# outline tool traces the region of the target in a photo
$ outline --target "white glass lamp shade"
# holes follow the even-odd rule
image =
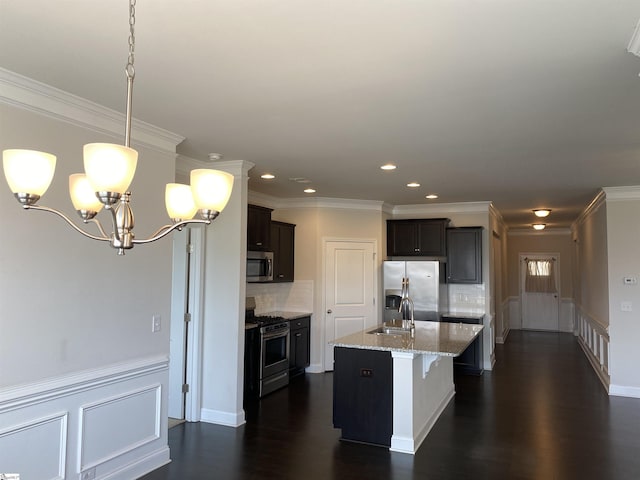
[[[191,189],[189,185],[173,183],[166,184],[165,195],[165,203],[168,215],[171,219],[178,220],[185,220],[192,219],[198,209],[194,201]]]
[[[222,212],[229,200],[232,191],[234,176],[226,172],[209,169],[197,169],[191,171],[190,178],[194,201],[199,209],[210,210]]]
[[[99,212],[104,206],[96,196],[94,189],[85,174],[73,174],[69,176],[69,192],[74,208],[79,211]]]
[[[34,195],[42,196],[46,191],[50,185],[55,171],[56,161],[56,156],[43,152],[19,149],[3,150],[3,163],[4,173],[9,186],[13,193],[26,193]]]
[[[540,224],[534,224],[532,225],[535,230],[541,230],[545,229],[546,225],[547,224],[538,223]]]
[[[138,154],[136,150],[122,145],[102,143],[85,144],[83,150],[85,172],[95,192],[111,192],[123,194],[126,192],[130,185],[136,170]]]
[[[551,210],[549,209],[535,209],[533,211],[536,216],[541,218],[546,217],[550,214]]]

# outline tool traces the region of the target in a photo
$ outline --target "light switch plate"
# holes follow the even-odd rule
[[[621,301],[621,311],[627,312],[631,312],[632,310],[632,302],[627,301],[623,301],[622,303]]]
[[[638,280],[636,276],[627,276],[623,277],[623,283],[626,285],[636,285],[638,282]]]

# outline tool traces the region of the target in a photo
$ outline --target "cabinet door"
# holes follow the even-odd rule
[[[271,246],[270,238],[271,234],[271,209],[266,208],[253,205],[248,205],[247,228],[247,246],[248,250],[269,250]]]
[[[294,255],[295,233],[295,225],[281,222],[271,222],[271,242],[274,254],[274,282],[294,282]]]
[[[471,227],[467,228],[455,228],[447,229],[447,247],[448,251],[447,268],[447,279],[448,283],[468,284],[475,284],[482,283],[482,227]]]
[[[418,241],[417,250],[419,255],[426,256],[446,256],[446,238],[445,233],[446,229],[446,225],[445,221],[439,220],[435,220],[431,221],[422,221],[417,224]]]
[[[482,332],[458,357],[454,357],[453,361],[455,369],[460,373],[476,375],[480,375],[483,373],[482,362],[483,345],[482,344]],[[451,323],[480,324],[482,323],[482,318],[459,318],[448,316],[440,318],[442,322]]]
[[[415,222],[411,221],[387,221],[387,256],[411,256],[419,254],[417,251],[417,226]]]

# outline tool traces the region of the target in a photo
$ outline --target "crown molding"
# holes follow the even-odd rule
[[[217,169],[238,175],[248,176],[248,171],[256,165],[254,163],[244,160],[202,160],[196,159],[182,155],[177,155],[176,160],[176,173],[189,176],[191,170],[204,168],[207,169]]]
[[[604,191],[601,189],[591,202],[587,206],[578,217],[571,225],[570,229],[573,231],[581,224],[590,216],[594,214],[603,204],[604,206],[606,196]]]
[[[393,207],[392,214],[394,215],[406,215],[404,214],[418,215],[422,214],[431,215],[457,213],[489,213],[491,202],[487,201],[488,202],[471,202],[449,203],[445,203],[425,205],[421,204],[411,205],[401,205]]]
[[[84,128],[99,133],[123,139],[126,118],[124,114],[56,88],[23,76],[0,67],[0,102],[60,121]],[[177,145],[184,141],[184,137],[150,124],[136,119],[132,119],[132,144],[175,154]]]
[[[361,210],[382,212],[383,208],[384,202],[380,201],[364,200],[359,200],[325,197],[300,197],[296,198],[279,199],[275,208],[287,208],[291,209],[298,208],[327,208],[340,209]]]
[[[627,51],[635,55],[640,57],[640,22],[639,20],[632,36],[629,44],[627,48]]]
[[[606,201],[617,201],[636,200],[640,200],[640,186],[624,186],[620,187],[602,187],[606,197]]]
[[[540,236],[563,235],[571,235],[571,228],[545,228],[544,230],[538,231],[531,228],[523,229],[517,229],[511,229],[507,232],[507,236]]]

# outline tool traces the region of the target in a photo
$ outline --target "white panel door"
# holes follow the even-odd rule
[[[168,394],[168,416],[172,418],[185,419],[185,395],[181,387],[187,382],[185,376],[187,333],[184,317],[188,307],[188,260],[187,247],[189,240],[189,229],[187,228],[173,234],[173,264],[170,333],[169,389]]]
[[[522,322],[522,329],[539,330],[559,331],[559,296],[558,289],[560,277],[559,276],[560,268],[558,255],[527,255],[521,254],[520,259]],[[551,272],[556,291],[532,291],[526,287],[527,283],[528,262],[538,262],[542,267],[546,263],[553,266]],[[548,273],[542,268],[539,274]]]
[[[337,338],[378,325],[375,302],[375,265],[374,242],[328,241],[325,246],[325,304],[326,308],[325,325],[325,342],[329,342]],[[324,370],[333,371],[333,347],[325,343]]]

